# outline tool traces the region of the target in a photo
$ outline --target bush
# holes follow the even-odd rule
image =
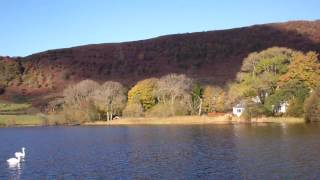
[[[144,115],[143,110],[143,108],[141,104],[135,103],[131,103],[127,105],[123,111],[123,115],[126,117],[142,117]]]
[[[261,104],[259,103],[250,102],[246,104],[245,111],[242,113],[241,118],[245,119],[246,120],[252,120],[250,119],[255,118],[262,117],[268,114],[268,112],[266,108]]]
[[[168,105],[162,104],[158,104],[153,107],[147,112],[147,116],[156,117],[167,117],[172,116],[171,110],[170,109]]]
[[[162,104],[158,104],[152,108],[147,112],[147,116],[156,117],[161,117],[178,116],[186,115],[190,114],[190,112],[187,106],[183,106],[182,104],[178,104],[176,103],[173,105],[168,104],[164,104],[160,103]]]
[[[64,108],[64,115],[67,123],[71,124],[76,123],[81,123],[79,124],[89,121],[94,121],[98,119],[99,119],[99,114],[97,109],[93,104],[92,102],[88,102],[88,103],[82,105],[81,108],[77,109],[71,106],[72,107],[66,106]]]
[[[305,115],[305,120],[308,122],[320,121],[320,88],[319,88],[312,92],[312,93],[309,98],[307,98],[304,105]]]
[[[289,104],[286,114],[288,116],[295,117],[299,117],[303,116],[304,112],[303,104],[304,104],[303,100],[296,98],[292,100],[289,103]]]

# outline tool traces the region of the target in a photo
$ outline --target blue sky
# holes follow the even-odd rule
[[[313,20],[320,19],[320,0],[266,0],[263,2],[259,0],[140,0],[0,0],[0,55],[23,56],[50,49],[62,48],[88,44],[129,41],[145,39],[170,34],[225,29],[263,23],[288,21],[291,20]]]

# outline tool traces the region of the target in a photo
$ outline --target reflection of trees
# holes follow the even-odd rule
[[[236,140],[236,146],[238,163],[241,173],[245,178],[254,179],[259,179],[269,177],[272,179],[294,179],[294,178],[302,175],[316,173],[313,164],[317,161],[312,161],[312,157],[316,157],[320,155],[320,152],[315,150],[320,148],[320,144],[314,142],[318,133],[319,126],[316,127],[305,124],[279,125],[266,124],[262,125],[256,124],[258,125],[235,125],[234,131],[237,137]],[[303,171],[309,171],[308,173]],[[274,175],[271,178],[270,175]]]
[[[234,150],[234,136],[232,133],[232,129],[228,126],[221,125],[221,126],[212,127],[198,126],[159,126],[144,128],[137,127],[128,129],[128,141],[130,144],[130,148],[128,158],[129,169],[133,169],[137,178],[154,177],[168,179],[166,178],[178,177],[182,179],[206,179],[213,176],[220,175],[223,177],[229,177],[235,174],[237,168],[234,163],[235,157],[233,150]],[[140,173],[139,169],[144,171]],[[147,168],[147,171],[143,168]]]

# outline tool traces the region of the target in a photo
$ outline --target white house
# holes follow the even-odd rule
[[[251,100],[256,103],[261,103],[260,97],[258,96],[254,97],[252,97]]]
[[[282,102],[278,105],[278,106],[274,108],[274,112],[279,113],[286,113],[286,112],[288,108],[289,103],[286,101]]]
[[[242,113],[243,113],[245,109],[244,104],[240,103],[238,104],[237,105],[233,107],[233,114],[237,116],[238,117],[240,117]]]

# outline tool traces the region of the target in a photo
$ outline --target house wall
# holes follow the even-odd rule
[[[233,114],[237,116],[238,117],[240,117],[244,110],[244,108],[233,108]]]

